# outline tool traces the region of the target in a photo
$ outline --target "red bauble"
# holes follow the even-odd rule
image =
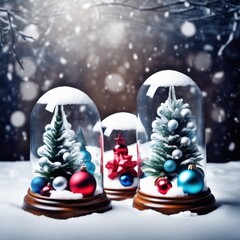
[[[69,187],[72,192],[75,193],[80,193],[85,197],[87,197],[92,196],[96,189],[96,185],[97,185],[96,181],[93,175],[88,172],[84,170],[81,170],[81,171],[74,173],[70,179],[69,183]]]
[[[54,189],[53,188],[51,184],[46,185],[48,186],[43,187],[40,193],[42,196],[45,196],[49,197],[51,195],[50,191]]]
[[[158,192],[164,195],[168,192],[171,187],[172,189],[172,185],[171,183],[167,178],[163,177],[160,177],[155,180],[155,185],[157,188]]]
[[[119,155],[128,155],[128,149],[126,145],[122,144],[116,144],[113,149],[114,153],[114,154]]]
[[[128,155],[128,149],[126,145],[124,145],[124,141],[125,139],[120,135],[122,134],[118,134],[118,136],[119,137],[115,138],[116,144],[113,149],[114,153],[114,154],[119,155]]]

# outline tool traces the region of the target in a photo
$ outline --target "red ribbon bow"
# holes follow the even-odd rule
[[[114,154],[114,159],[108,162],[105,166],[108,170],[108,177],[111,179],[113,179],[118,176],[117,175],[125,173],[128,173],[134,177],[138,176],[137,175],[137,173],[134,168],[137,164],[137,161],[132,161],[132,156],[130,155],[119,155],[118,157],[117,153],[115,156]]]

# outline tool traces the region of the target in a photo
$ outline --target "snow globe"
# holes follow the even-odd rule
[[[204,128],[203,99],[201,91],[191,78],[179,72],[171,70],[164,70],[151,75],[143,84],[138,92],[137,101],[137,110],[138,114],[137,125],[137,137],[139,173],[139,187],[133,201],[133,206],[139,210],[152,209],[165,214],[175,214],[184,211],[194,212],[198,214],[206,214],[215,208],[215,199],[207,185],[206,178],[206,162]]]
[[[131,198],[135,195],[138,184],[137,167],[136,140],[136,115],[126,112],[119,112],[111,115],[105,118],[102,122],[102,126],[104,137],[104,158],[103,162],[104,174],[104,189],[110,199],[115,200],[125,200],[123,199]]]
[[[33,176],[28,192],[24,199],[23,209],[37,215],[43,215],[54,218],[63,219],[80,216],[96,212],[103,212],[111,208],[110,201],[103,189],[102,178],[102,165],[103,137],[99,113],[93,101],[83,92],[75,88],[63,86],[52,89],[43,95],[37,102],[32,111],[30,123],[30,159]]]

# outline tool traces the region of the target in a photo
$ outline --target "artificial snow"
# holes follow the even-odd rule
[[[46,239],[57,240],[66,239],[77,240],[81,239],[88,240],[121,240],[125,239],[138,240],[157,240],[161,239],[168,240],[176,239],[181,240],[199,240],[206,239],[210,240],[225,239],[238,240],[240,235],[239,221],[240,211],[240,161],[221,164],[208,163],[207,167],[207,171],[208,184],[217,201],[217,209],[208,214],[199,216],[188,211],[169,216],[150,210],[140,211],[132,207],[132,199],[121,201],[112,201],[112,210],[106,212],[101,214],[94,213],[90,215],[64,220],[59,220],[53,219],[43,216],[36,216],[21,209],[24,198],[31,180],[31,171],[29,162],[0,162],[0,211],[1,215],[0,234],[0,238],[4,240],[41,240]]]
[[[148,88],[147,96],[153,97],[158,87],[163,87],[178,86],[182,86],[193,85],[195,84],[191,78],[184,74],[174,70],[164,70],[155,73],[148,78],[147,79],[143,84],[144,85],[150,85],[149,90]]]
[[[81,91],[75,88],[64,86],[60,87],[58,87],[48,91],[42,97],[41,96],[37,102],[39,104],[47,104],[46,109],[49,111],[53,112],[54,109],[56,105],[76,104],[93,104],[93,102],[88,96],[88,95]]]
[[[104,132],[105,137],[106,136],[110,136],[111,132],[114,130],[122,130],[120,131],[129,130],[135,130],[136,128],[136,115],[126,112],[119,112],[106,117],[103,121],[102,119],[102,124],[101,122],[103,128],[106,128]]]
[[[70,191],[66,190],[60,191],[61,190],[57,191],[54,191],[54,190],[49,193],[51,193],[50,198],[57,199],[79,199],[83,198],[83,195],[80,193],[74,193]]]

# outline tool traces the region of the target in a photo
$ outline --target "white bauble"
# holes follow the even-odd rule
[[[171,132],[172,131],[178,128],[179,124],[178,123],[175,119],[171,119],[168,123],[168,128]]]
[[[190,138],[188,137],[184,137],[186,136],[182,137],[180,141],[181,145],[186,146],[190,144],[191,142]]]
[[[68,182],[66,178],[62,176],[59,176],[57,177],[53,180],[52,185],[55,190],[62,191],[66,189],[68,184]]]
[[[172,157],[175,159],[180,159],[182,156],[183,155],[181,150],[177,149],[172,152]]]
[[[193,121],[191,121],[187,123],[187,128],[191,130],[195,131],[197,127],[196,128],[196,123]]]
[[[191,115],[191,110],[190,110],[186,108],[187,109],[182,109],[180,115],[181,113],[181,116],[185,118],[186,117],[190,117]]]

